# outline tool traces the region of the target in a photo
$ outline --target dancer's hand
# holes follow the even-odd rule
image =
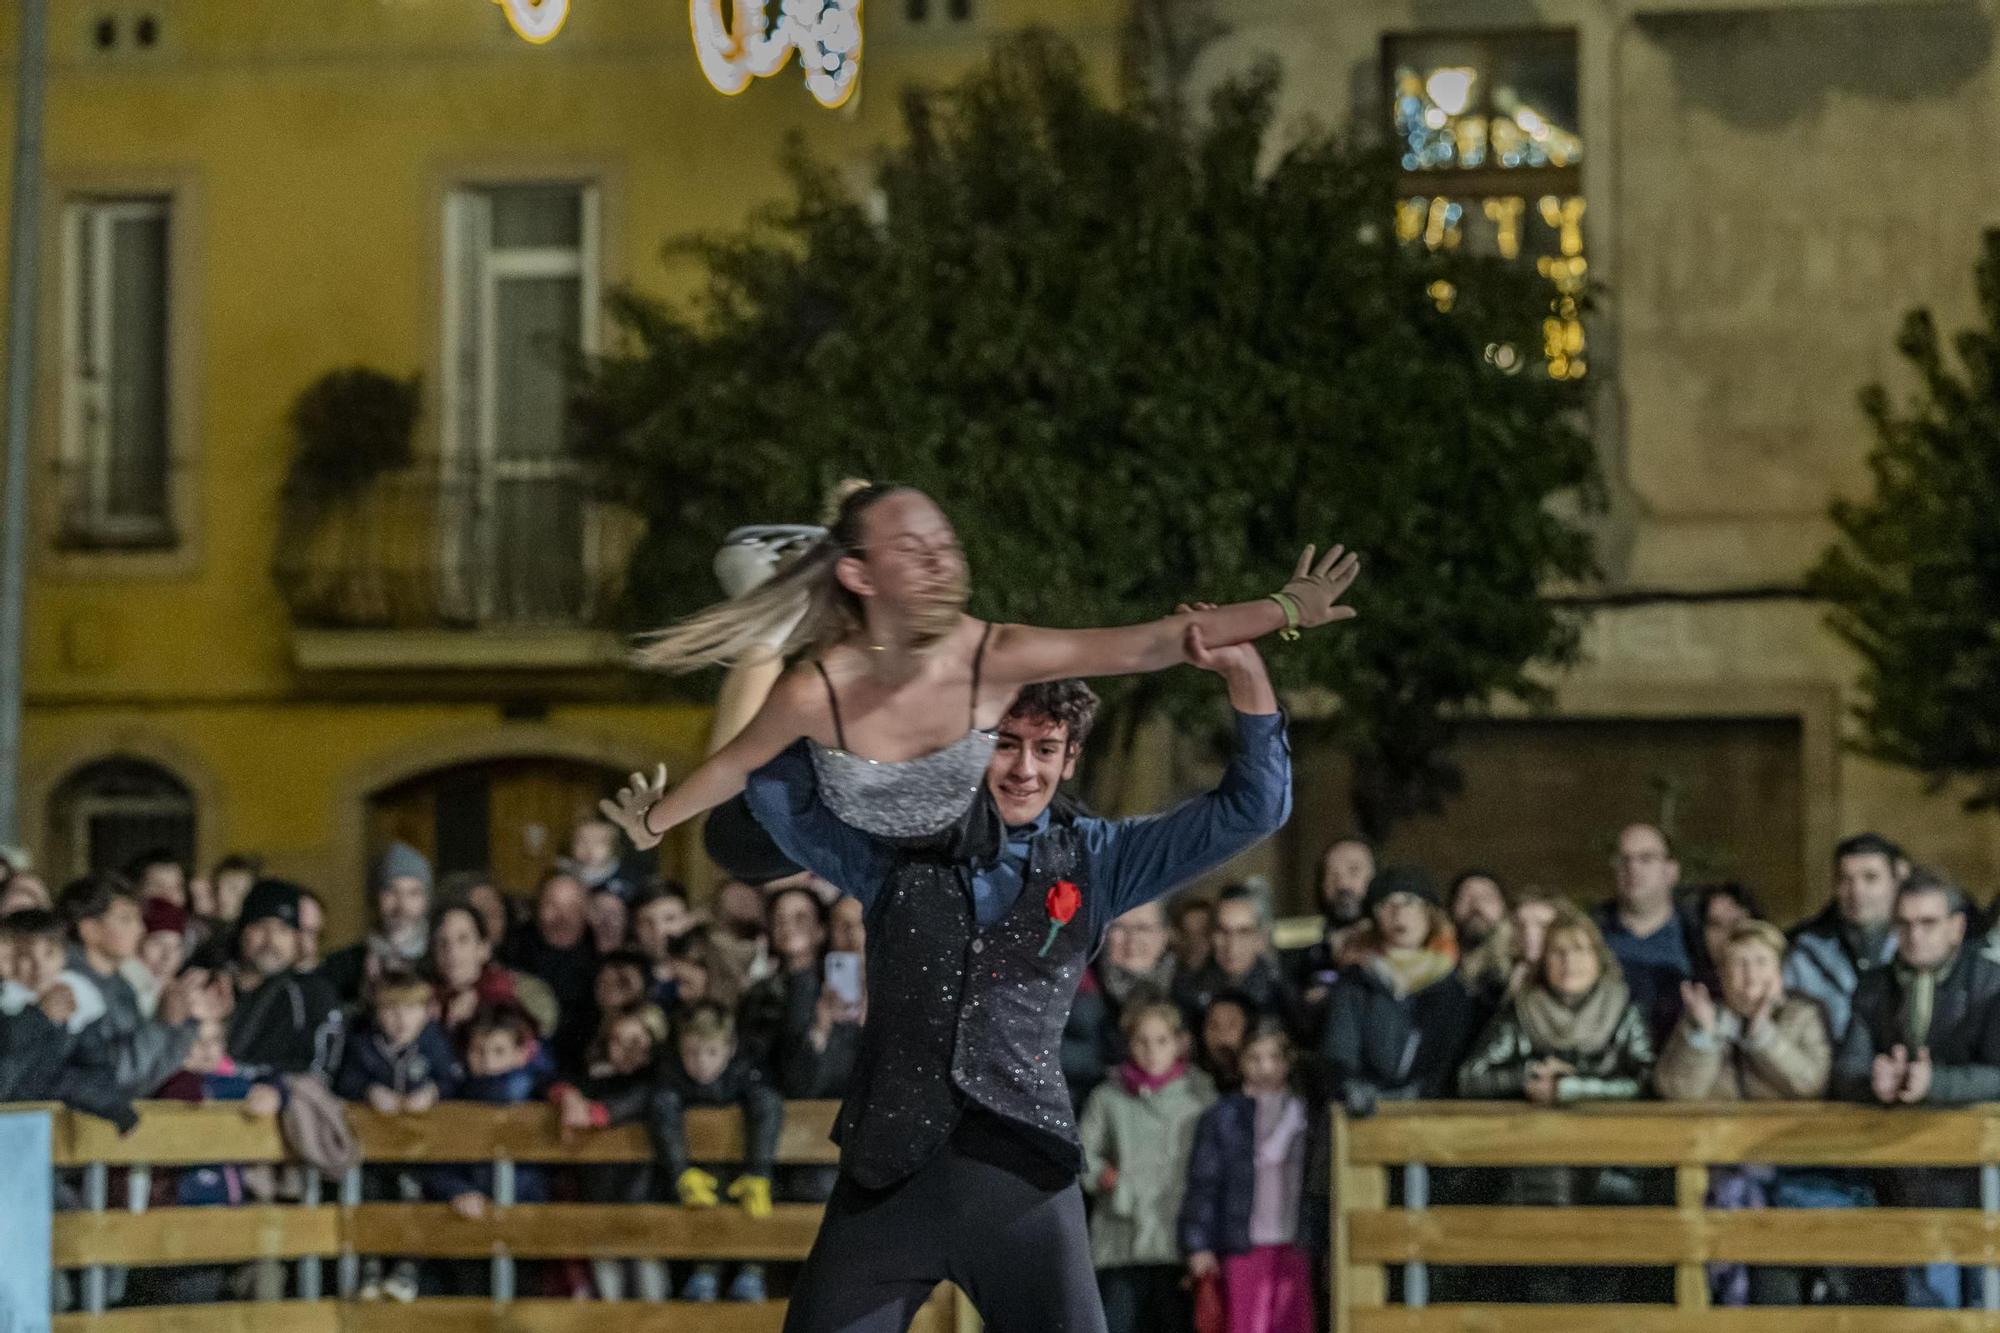
[[[1353,583],[1359,572],[1359,556],[1337,544],[1316,560],[1316,546],[1308,545],[1301,554],[1292,577],[1281,590],[1294,599],[1298,606],[1302,627],[1312,627],[1354,617],[1357,613],[1353,607],[1339,605],[1339,600]]]
[[[1188,1270],[1192,1278],[1199,1281],[1217,1272],[1220,1266],[1214,1251],[1202,1250],[1189,1255],[1187,1261]]]
[[[599,807],[605,817],[618,826],[638,850],[645,851],[659,844],[664,835],[653,831],[647,824],[647,815],[665,794],[668,783],[666,764],[661,763],[651,779],[638,772],[631,773],[629,783],[612,799],[601,800]]]
[[[1209,648],[1197,621],[1190,621],[1184,639],[1184,649],[1188,663],[1200,669],[1227,677],[1239,673],[1252,671],[1261,666],[1261,659],[1254,644],[1249,642],[1220,648]],[[1212,603],[1199,602],[1194,604],[1183,603],[1175,608],[1175,615],[1189,616],[1196,611],[1206,611],[1215,609]]]

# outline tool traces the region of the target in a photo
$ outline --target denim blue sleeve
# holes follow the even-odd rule
[[[748,777],[744,796],[754,817],[788,858],[830,882],[869,908],[892,865],[893,856],[886,846],[837,818],[820,798],[805,741],[800,740]]]
[[[1290,818],[1292,797],[1291,755],[1284,714],[1236,715],[1238,748],[1218,786],[1162,814],[1115,821],[1086,820],[1081,823],[1090,875],[1089,909],[1094,941],[1115,917],[1173,890],[1270,836]]]

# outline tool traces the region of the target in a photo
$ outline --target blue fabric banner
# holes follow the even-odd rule
[[[46,1111],[0,1111],[0,1333],[47,1333],[50,1328],[52,1239],[52,1116]]]

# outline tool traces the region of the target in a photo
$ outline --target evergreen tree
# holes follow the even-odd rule
[[[1356,761],[1359,819],[1373,833],[1449,794],[1457,777],[1444,757],[1456,720],[1501,695],[1539,701],[1538,671],[1572,660],[1578,626],[1539,595],[1545,584],[1592,574],[1591,541],[1574,516],[1597,498],[1597,472],[1575,385],[1553,382],[1532,363],[1548,301],[1534,275],[1495,259],[1408,249],[1393,238],[1394,162],[1324,131],[1277,143],[1270,75],[1230,83],[1190,125],[1158,95],[1111,103],[1094,91],[1070,48],[1032,32],[1000,43],[987,63],[952,89],[907,99],[902,142],[883,151],[876,196],[861,200],[803,150],[790,154],[791,195],[743,232],[679,243],[708,275],[698,299],[678,306],[627,291],[617,298],[622,344],[587,368],[574,405],[580,446],[650,520],[632,577],[635,619],[653,625],[712,599],[707,560],[724,531],[741,522],[810,519],[826,485],[845,474],[904,481],[928,489],[953,517],[972,562],[976,615],[1058,625],[1125,623],[1160,615],[1187,598],[1226,601],[1270,592],[1305,542],[1339,541],[1365,553],[1357,622],[1269,650],[1280,687],[1318,686],[1328,730]],[[1125,685],[1116,696],[1128,719],[1161,706],[1213,716],[1215,691],[1188,671]]]

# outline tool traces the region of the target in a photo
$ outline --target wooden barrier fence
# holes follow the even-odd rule
[[[1945,1110],[1873,1108],[1815,1103],[1688,1104],[1636,1103],[1546,1110],[1517,1103],[1384,1103],[1375,1117],[1333,1120],[1332,1249],[1335,1333],[1813,1333],[1959,1333],[2000,1329],[2000,1106]],[[1784,1266],[1908,1266],[1943,1262],[1987,1269],[1980,1309],[1961,1311],[1835,1307],[1710,1309],[1705,1264],[1711,1261]],[[1704,1207],[1711,1167],[1748,1164],[1803,1167],[1964,1167],[1980,1171],[1982,1208],[1765,1209],[1726,1211]],[[1593,1207],[1427,1206],[1431,1167],[1662,1167],[1674,1173],[1672,1206]],[[1671,1267],[1675,1274],[1673,1305],[1424,1304],[1429,1265]],[[1388,1268],[1403,1268],[1405,1302],[1388,1303]],[[1389,1207],[1391,1172],[1401,1170],[1403,1206]]]
[[[54,1333],[522,1333],[598,1333],[613,1319],[622,1333],[778,1333],[785,1303],[603,1302],[513,1298],[513,1261],[562,1258],[735,1259],[798,1262],[809,1250],[821,1212],[819,1205],[778,1203],[768,1219],[753,1220],[732,1205],[704,1211],[661,1205],[512,1203],[512,1164],[636,1164],[652,1160],[644,1131],[634,1125],[562,1137],[547,1106],[491,1107],[444,1103],[425,1113],[385,1117],[359,1105],[349,1109],[366,1165],[490,1162],[495,1165],[495,1206],[479,1221],[463,1219],[444,1204],[363,1203],[359,1168],[334,1182],[305,1169],[301,1202],[217,1207],[148,1207],[152,1170],[211,1163],[254,1165],[293,1163],[274,1122],[248,1120],[234,1107],[164,1102],[140,1104],[140,1126],[123,1138],[104,1120],[54,1109],[54,1166],[80,1171],[86,1210],[59,1212],[53,1220],[53,1267],[81,1270],[83,1311],[55,1318]],[[265,1262],[293,1264],[298,1300],[106,1309],[106,1268]],[[490,1259],[495,1298],[422,1299],[409,1303],[353,1301],[361,1256],[374,1254],[425,1259]],[[777,1160],[784,1166],[833,1164],[837,1156],[827,1137],[837,1102],[789,1102]],[[696,1161],[738,1162],[743,1152],[740,1118],[733,1110],[693,1110],[686,1119],[690,1151]],[[917,1333],[970,1333],[979,1325],[960,1295],[943,1285],[916,1323]],[[123,1168],[124,1199],[110,1198],[112,1171]]]

